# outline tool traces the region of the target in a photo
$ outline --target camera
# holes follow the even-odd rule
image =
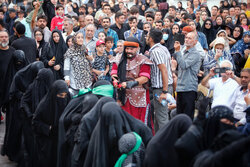
[[[214,73],[226,73],[227,70],[232,70],[229,68],[224,67],[220,68],[216,68],[214,69]]]

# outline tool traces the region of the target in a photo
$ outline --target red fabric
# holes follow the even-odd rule
[[[118,67],[116,63],[113,63],[111,73],[110,74],[111,76],[115,74],[117,75],[117,73]]]
[[[54,19],[51,20],[51,29],[50,30],[52,31],[57,27],[58,30],[63,30],[63,17],[56,16],[52,18]]]

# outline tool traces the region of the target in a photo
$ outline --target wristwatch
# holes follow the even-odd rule
[[[162,93],[165,94],[169,93],[167,92],[169,91],[164,91],[163,89]]]

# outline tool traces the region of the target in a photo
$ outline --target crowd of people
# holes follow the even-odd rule
[[[133,1],[115,0],[78,1],[74,0],[9,0],[1,0],[0,5],[0,117],[6,125],[4,141],[1,151],[2,155],[15,162],[21,167],[106,167],[111,166],[120,167],[137,166],[154,167],[158,166],[183,167],[226,167],[250,167],[250,18],[250,2],[246,3],[235,0],[224,0],[208,9],[207,0],[188,0],[185,8],[180,0],[176,5],[160,0]]]

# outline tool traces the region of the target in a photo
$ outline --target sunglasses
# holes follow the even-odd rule
[[[205,25],[211,25],[211,23],[205,23]]]

